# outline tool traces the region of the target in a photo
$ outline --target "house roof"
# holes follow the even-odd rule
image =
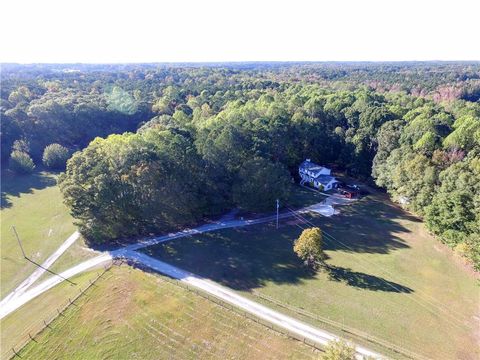
[[[300,164],[299,169],[299,170],[308,171],[312,172],[314,178],[318,178],[320,176],[324,176],[319,174],[323,169],[327,169],[327,168],[314,163],[307,159]]]
[[[328,185],[333,179],[334,182],[338,182],[337,181],[335,178],[335,177],[328,175],[320,175],[314,179],[317,181],[321,183],[324,186]]]

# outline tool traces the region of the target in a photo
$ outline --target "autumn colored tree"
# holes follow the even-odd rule
[[[316,268],[320,262],[321,262],[325,259],[325,255],[323,251],[323,238],[321,229],[317,227],[312,227],[314,228],[305,229],[297,240],[295,241],[293,249],[296,254],[300,258],[304,261],[306,265],[312,268]]]

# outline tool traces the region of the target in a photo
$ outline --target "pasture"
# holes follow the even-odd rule
[[[6,171],[2,171],[1,216],[1,257],[0,261],[1,273],[1,282],[0,289],[2,298],[6,295],[35,270],[35,266],[24,259],[11,227],[15,225],[26,253],[34,262],[41,263],[63,243],[75,230],[72,219],[62,201],[62,197],[56,182],[56,175],[48,172],[36,172],[29,175],[19,176],[10,174]]]
[[[300,342],[288,338],[168,281],[160,276],[150,274],[125,266],[114,268],[82,297],[48,328],[27,345],[20,354],[23,359],[98,359],[102,358],[129,359],[135,358],[146,359],[172,358],[177,359],[224,359],[237,358],[260,359],[318,359],[318,352]]]
[[[373,194],[349,206],[341,207],[341,214],[330,218],[310,214],[302,219],[295,217],[283,220],[278,231],[273,223],[226,230],[198,235],[147,248],[145,253],[215,281],[254,298],[262,295],[275,301],[266,304],[276,308],[280,304],[314,315],[303,319],[319,326],[324,326],[314,318],[321,317],[367,333],[401,348],[430,358],[475,359],[479,356],[478,339],[478,306],[479,292],[474,276],[463,268],[449,251],[427,233],[421,221],[393,205],[383,194]],[[293,243],[303,229],[315,225],[325,230],[324,247],[328,257],[325,269],[315,272],[308,270],[292,251]]]

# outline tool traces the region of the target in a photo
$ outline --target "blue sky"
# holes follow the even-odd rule
[[[200,61],[343,61],[366,60],[374,61],[405,60],[480,60],[480,32],[479,28],[480,0],[435,1],[419,0],[390,1],[364,0],[294,0],[290,1],[248,0],[241,1],[139,0],[130,1],[86,0],[81,1],[57,0],[15,0],[2,2],[1,41],[0,62],[147,62]]]

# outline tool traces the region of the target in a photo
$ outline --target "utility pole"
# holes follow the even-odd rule
[[[16,230],[15,226],[12,226],[13,231],[17,240],[23,255],[25,259],[28,259],[25,253],[22,245],[18,234]]]
[[[277,199],[276,202],[276,211],[277,209],[276,215],[277,213],[276,222],[276,229],[278,229],[279,225],[279,199]]]

